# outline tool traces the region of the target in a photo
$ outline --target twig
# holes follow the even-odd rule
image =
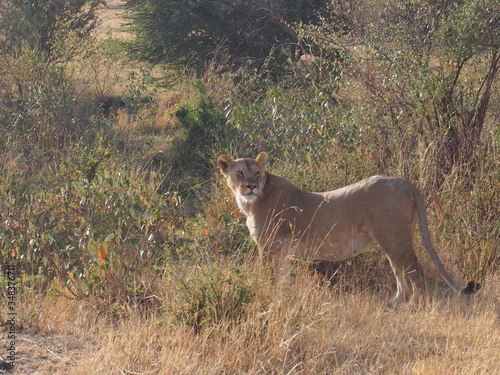
[[[51,350],[47,348],[46,350],[54,356],[59,359],[62,360],[62,358],[54,352]]]

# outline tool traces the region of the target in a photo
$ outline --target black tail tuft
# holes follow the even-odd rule
[[[459,292],[462,294],[466,295],[470,295],[475,293],[481,289],[481,285],[480,284],[473,281],[471,281],[467,283],[467,285]]]

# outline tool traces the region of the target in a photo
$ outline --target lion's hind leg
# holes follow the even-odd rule
[[[409,293],[409,289],[405,279],[403,270],[392,263],[389,258],[394,275],[396,279],[397,289],[396,293],[392,300],[393,303],[398,304],[405,301],[408,297]]]
[[[412,266],[407,269],[404,274],[407,282],[411,287],[413,302],[418,303],[423,286],[422,275],[421,268],[414,254],[415,259]]]
[[[410,238],[398,243],[390,244],[381,244],[384,251],[390,262],[397,284],[397,291],[395,296],[392,301],[397,304],[406,301],[412,296],[414,302],[418,302],[420,291],[423,285],[421,269],[413,248],[411,238]]]

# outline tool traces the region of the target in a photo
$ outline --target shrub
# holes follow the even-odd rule
[[[366,113],[365,117],[369,119],[374,142],[383,145],[388,143],[389,133],[396,133],[397,143],[402,146],[397,155],[401,174],[406,177],[419,178],[426,191],[439,188],[448,175],[454,172],[454,167],[458,165],[464,179],[470,184],[474,181],[474,171],[478,164],[477,151],[482,147],[481,138],[493,94],[493,84],[500,68],[499,33],[497,12],[498,8],[495,1],[485,0],[451,1],[443,4],[425,0],[402,3],[398,1],[389,0],[378,2],[340,2],[334,6],[328,29],[333,30],[339,23],[349,25],[352,31],[348,36],[334,32],[325,33],[322,28],[311,34],[311,38],[320,40],[331,49],[343,49],[350,57],[351,67],[343,70],[349,75],[348,86],[355,89],[353,102]],[[411,160],[419,160],[418,165]]]
[[[15,262],[23,273],[24,287],[39,293],[44,293],[54,287],[64,294],[74,297],[90,295],[112,294],[117,298],[128,296],[144,269],[142,265],[149,265],[145,269],[165,258],[164,242],[168,232],[167,223],[177,203],[157,194],[158,178],[152,174],[148,180],[139,179],[137,172],[123,167],[118,168],[107,162],[105,169],[99,168],[91,182],[78,173],[66,174],[66,182],[48,189],[26,188],[14,180],[1,180],[0,185],[2,192],[2,223],[0,227],[0,247],[2,262]]]
[[[219,62],[225,58],[229,59],[228,67],[245,65],[262,66],[267,57],[272,57],[272,63],[268,65],[269,70],[281,70],[285,62],[296,53],[300,43],[297,33],[290,24],[296,22],[319,22],[319,12],[324,9],[328,1],[321,0],[309,1],[298,0],[290,1],[277,0],[267,1],[251,1],[243,0],[224,2],[210,0],[185,2],[149,0],[127,0],[128,16],[131,22],[131,30],[137,37],[128,45],[133,57],[154,63],[167,63],[184,69],[188,65],[194,65],[199,71],[203,70],[207,62],[214,60]]]
[[[0,104],[5,108],[0,115],[3,125],[0,131],[3,135],[2,141],[13,141],[22,138],[23,150],[29,154],[37,150],[48,156],[68,144],[89,135],[95,128],[97,124],[93,119],[94,109],[91,102],[84,97],[80,100],[75,100],[78,96],[73,83],[67,78],[64,66],[50,61],[39,50],[22,47],[16,57],[8,56],[3,57],[11,66],[9,73],[0,79],[0,85],[9,89],[0,94]]]
[[[171,280],[175,282],[173,288],[174,292],[166,305],[167,312],[175,322],[192,327],[197,334],[203,330],[218,326],[236,323],[244,316],[246,306],[253,300],[255,293],[252,285],[244,277],[238,268],[227,267],[220,267],[214,264],[199,265],[196,269],[187,266],[185,269],[177,268],[175,275]]]
[[[67,0],[27,2],[20,0],[13,0],[0,6],[0,33],[2,41],[0,46],[6,53],[16,49],[25,42],[31,49],[40,50],[50,61],[65,60],[77,54],[84,46],[84,41],[97,25],[97,11],[105,4],[105,0]]]
[[[214,168],[214,150],[227,149],[230,142],[235,135],[235,131],[228,121],[224,112],[213,100],[203,87],[200,86],[200,94],[194,105],[184,104],[177,109],[175,115],[179,120],[182,127],[173,140],[169,153],[169,162],[170,170],[167,183],[176,183],[177,189],[182,193],[189,189],[206,181],[211,175]]]

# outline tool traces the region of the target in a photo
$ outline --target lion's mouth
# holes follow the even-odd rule
[[[244,194],[242,194],[242,196],[245,200],[253,202],[254,201],[258,198],[256,194],[252,191],[249,192]]]

